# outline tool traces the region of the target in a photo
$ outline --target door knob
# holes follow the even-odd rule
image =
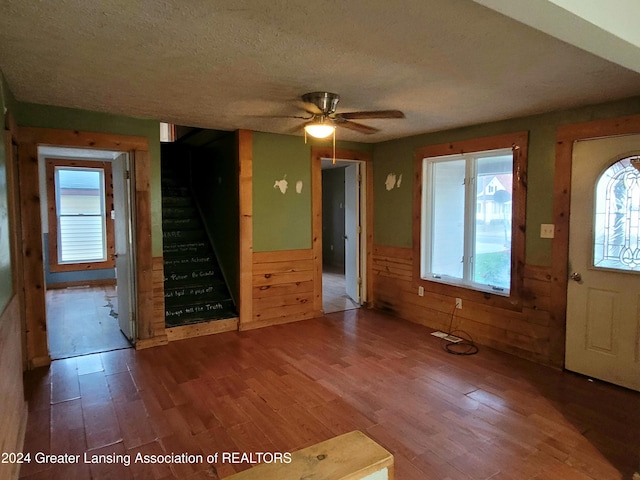
[[[580,282],[582,279],[581,274],[577,272],[573,272],[570,276],[570,279],[576,281],[576,282]]]

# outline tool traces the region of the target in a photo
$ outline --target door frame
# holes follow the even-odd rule
[[[365,249],[365,260],[363,263],[361,254],[361,271],[364,278],[361,293],[362,300],[361,306],[366,307],[373,304],[372,291],[373,293],[371,272],[372,264],[373,240],[373,164],[371,155],[367,152],[338,148],[335,151],[335,159],[358,161],[364,162],[366,170],[364,187],[366,200],[363,233],[364,242],[361,242],[361,249]],[[321,166],[322,158],[333,158],[334,152],[332,147],[311,147],[312,165],[312,247],[314,263],[314,310],[319,312],[323,311],[322,304],[322,171]]]
[[[19,201],[22,209],[22,247],[26,327],[26,348],[27,364],[30,369],[51,364],[47,343],[45,294],[40,203],[38,161],[38,146],[43,145],[65,147],[74,147],[129,152],[132,172],[135,205],[132,211],[137,256],[134,260],[136,318],[137,322],[136,346],[140,348],[140,341],[154,338],[153,306],[150,178],[151,174],[148,138],[123,135],[28,127],[18,127],[18,168],[19,196],[13,201]]]
[[[640,133],[640,115],[628,116],[561,126],[556,131],[556,150],[553,211],[553,219],[555,226],[554,239],[552,243],[551,290],[551,312],[552,320],[557,328],[553,329],[550,340],[551,364],[565,366],[566,319],[568,282],[569,236],[569,225],[571,190],[571,172],[574,141]]]

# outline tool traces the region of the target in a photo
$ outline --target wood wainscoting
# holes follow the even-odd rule
[[[0,453],[22,452],[27,418],[27,405],[24,398],[23,377],[22,339],[21,332],[20,307],[18,296],[14,295],[0,317],[0,369],[3,373],[0,377],[0,394],[3,404],[3,413],[0,417]],[[15,463],[0,463],[0,479],[16,479],[18,475],[19,464]]]
[[[321,282],[314,281],[315,262],[313,249],[259,252],[253,254],[252,277],[252,316],[250,320],[240,318],[240,330],[247,330],[322,316],[322,312],[314,307],[315,301],[321,297],[322,286]]]
[[[461,310],[455,308],[455,299],[450,296],[425,291],[423,296],[418,296],[418,288],[413,279],[413,253],[411,248],[375,246],[373,254],[373,276],[374,306],[404,319],[438,330],[447,331],[452,321],[452,329],[464,330],[479,344],[489,346],[530,360],[560,368],[555,360],[557,353],[552,351],[550,338],[554,335],[550,312],[551,308],[551,268],[527,265],[524,269],[523,307],[521,312],[465,300]]]

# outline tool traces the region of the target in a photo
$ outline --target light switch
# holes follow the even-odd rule
[[[554,224],[541,224],[540,235],[541,238],[554,238],[555,227]]]

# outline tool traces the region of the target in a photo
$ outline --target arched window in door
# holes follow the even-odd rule
[[[593,265],[598,268],[628,271],[640,271],[640,171],[633,166],[632,162],[640,162],[640,156],[629,156],[614,163],[603,172],[596,182]]]

